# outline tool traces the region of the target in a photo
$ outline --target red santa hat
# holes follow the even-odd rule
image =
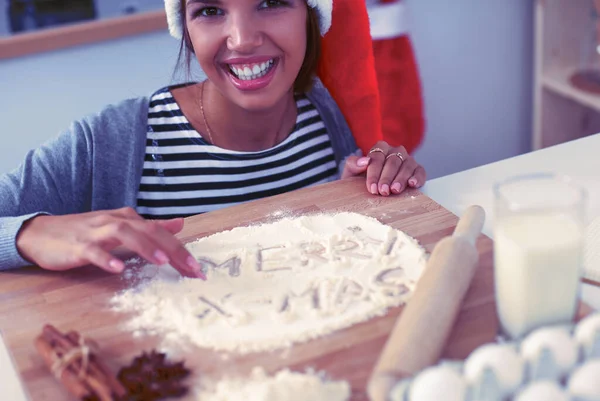
[[[317,74],[338,105],[348,124],[359,148],[366,154],[377,141],[382,140],[381,108],[371,38],[369,20],[365,0],[306,0],[308,5],[317,12],[322,40],[322,53],[318,68]],[[181,0],[164,0],[170,34],[175,38],[182,39],[183,29],[181,9]]]

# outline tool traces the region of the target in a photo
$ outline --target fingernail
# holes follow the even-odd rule
[[[401,188],[401,184],[397,183],[392,184],[392,186],[391,188],[394,193],[400,193]]]
[[[169,262],[169,258],[168,257],[163,251],[159,250],[158,250],[154,252],[154,257],[159,264],[165,264]]]
[[[411,178],[409,181],[409,183],[411,186],[415,186],[417,183],[416,179]]]
[[[206,277],[203,271],[202,267],[198,262],[193,256],[189,256],[187,259],[187,264],[192,270],[195,274],[198,277],[206,281]]]
[[[381,186],[381,194],[386,195],[386,196],[389,195],[390,188],[389,185],[385,184]]]
[[[125,269],[125,265],[123,261],[116,259],[114,259],[109,262],[109,266],[111,269],[112,270],[119,273],[120,272],[121,272]]]
[[[370,188],[370,192],[375,195],[376,194],[378,193],[377,186],[377,184],[373,183]]]
[[[357,160],[357,164],[359,167],[363,167],[369,164],[370,158],[368,157],[363,157]]]

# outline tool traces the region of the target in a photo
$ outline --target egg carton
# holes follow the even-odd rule
[[[389,395],[389,401],[600,401],[600,312],[587,317],[574,326],[546,326],[533,331],[520,342],[499,342],[485,344],[477,348],[463,361],[442,361],[437,365],[423,370],[413,377],[396,383]]]

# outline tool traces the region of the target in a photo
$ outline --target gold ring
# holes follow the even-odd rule
[[[400,158],[401,162],[405,162],[403,161],[405,160],[403,155],[399,152],[395,153],[393,153],[388,155],[386,158],[386,160],[391,157],[396,156],[399,158]]]
[[[377,148],[372,148],[369,152],[369,154],[377,152],[379,152],[385,155],[386,153],[383,149],[379,148],[375,147]]]

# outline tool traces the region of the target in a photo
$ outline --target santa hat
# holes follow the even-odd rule
[[[366,154],[377,141],[382,140],[381,108],[372,45],[369,20],[365,0],[306,0],[308,5],[317,12],[322,40],[322,53],[318,68],[317,74],[322,82],[336,102],[347,122],[360,149]],[[181,9],[181,0],[165,0],[165,6],[170,35],[181,40],[183,34],[183,29]]]

